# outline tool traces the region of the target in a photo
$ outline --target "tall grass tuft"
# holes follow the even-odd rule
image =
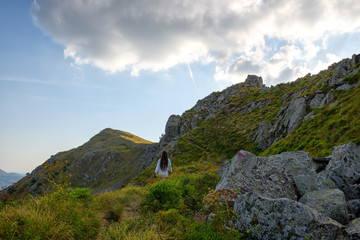
[[[0,212],[0,239],[95,239],[99,233],[101,222],[97,212],[93,209],[93,198],[90,189],[78,188],[76,189],[61,189],[51,194],[41,197],[33,198],[29,198],[23,201],[6,205]]]

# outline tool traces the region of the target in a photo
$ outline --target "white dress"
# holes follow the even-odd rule
[[[160,167],[161,158],[160,160],[159,158],[155,171],[155,173],[159,173],[159,174],[163,176],[161,177],[168,177],[168,171],[172,172],[171,163],[170,159],[168,159],[168,166],[166,170],[165,168],[164,172]]]

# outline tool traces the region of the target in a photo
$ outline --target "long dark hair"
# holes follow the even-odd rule
[[[162,156],[160,162],[160,167],[162,171],[165,171],[167,169],[168,165],[168,155],[166,151],[163,151]]]

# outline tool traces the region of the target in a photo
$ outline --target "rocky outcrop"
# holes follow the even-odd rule
[[[254,75],[248,75],[245,81],[244,82],[244,87],[252,87],[263,88],[266,86],[263,84],[263,80],[262,77],[261,77]]]
[[[324,158],[312,158],[307,152],[287,152],[267,157],[258,157],[251,153],[242,150],[232,159],[231,163],[225,166],[219,171],[221,178],[215,190],[227,189],[237,194],[237,199],[233,199],[236,216],[234,220],[235,227],[241,231],[250,231],[252,236],[258,239],[303,239],[310,237],[316,239],[357,239],[360,232],[358,216],[360,212],[360,198],[358,194],[360,174],[360,147],[352,142],[344,145],[335,147],[331,156]],[[328,165],[323,168],[323,164]]]
[[[259,149],[263,150],[267,148],[280,139],[290,134],[294,130],[295,130],[302,121],[306,114],[306,99],[303,97],[298,97],[293,100],[287,105],[281,108],[278,114],[278,119],[275,123],[274,126],[263,135],[258,134],[256,139],[259,142],[258,147]],[[268,129],[269,127],[268,123],[265,125],[265,122],[261,122],[257,131],[258,133],[263,132],[264,124]]]
[[[168,120],[165,127],[165,133],[161,139],[159,143],[159,149],[162,149],[167,145],[173,140],[177,138],[181,135],[180,132],[180,127],[181,117],[178,115],[171,115]]]

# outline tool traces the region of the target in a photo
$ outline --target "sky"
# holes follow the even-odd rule
[[[111,128],[130,132],[145,139],[156,142],[164,131],[168,117],[172,114],[181,114],[195,105],[197,101],[215,91],[220,91],[236,83],[243,82],[248,74],[255,74],[262,77],[267,86],[292,81],[309,73],[315,74],[333,63],[360,53],[360,2],[356,0],[256,0],[89,0],[0,0],[0,169],[10,172],[30,172],[54,154],[80,146],[104,128]]]

